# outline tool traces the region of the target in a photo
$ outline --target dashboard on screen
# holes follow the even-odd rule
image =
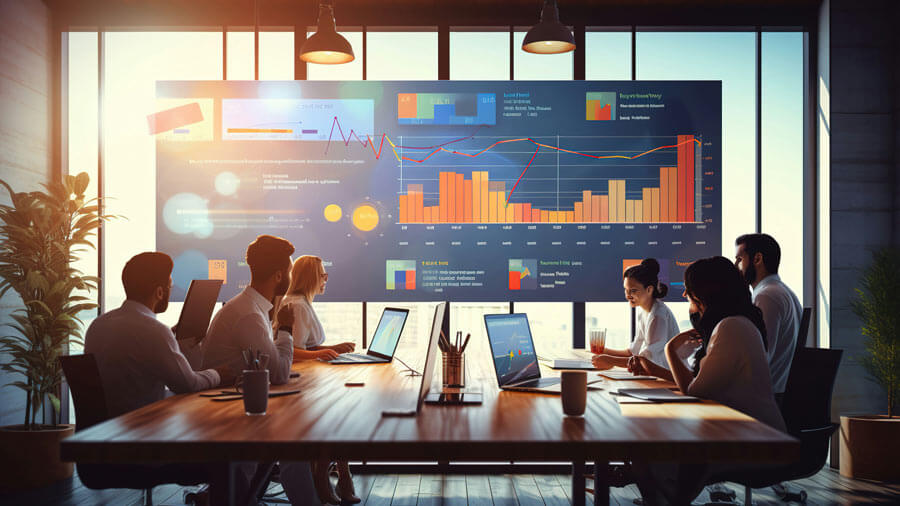
[[[648,256],[660,260],[662,282],[678,286],[690,261],[721,252],[721,81],[481,81],[451,82],[161,81],[157,83],[157,111],[148,118],[157,146],[157,248],[175,258],[173,299],[182,300],[191,279],[224,279],[220,297],[228,300],[250,282],[244,258],[246,247],[260,233],[284,237],[294,243],[297,255],[310,254],[322,257],[330,277],[321,301],[622,301],[622,270]],[[679,297],[682,290],[672,289],[669,298]]]

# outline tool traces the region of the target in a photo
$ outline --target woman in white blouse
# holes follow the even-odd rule
[[[689,299],[693,329],[674,336],[666,345],[666,355],[671,372],[680,390],[689,395],[716,401],[748,415],[781,431],[787,430],[774,398],[766,351],[765,327],[760,310],[752,304],[750,294],[739,271],[732,262],[720,256],[694,261],[685,271],[685,296]],[[675,463],[635,463],[634,469],[645,504],[674,503],[688,503],[701,491],[709,476],[737,469],[751,472],[754,465],[739,463],[695,466],[687,473]],[[678,353],[681,346],[700,343],[693,371],[685,365]]]
[[[296,259],[292,267],[290,284],[285,296],[280,303],[279,308],[289,305],[293,308],[294,316],[292,335],[294,342],[294,361],[315,359],[330,360],[339,354],[354,351],[355,343],[348,342],[327,346],[323,344],[325,340],[324,330],[311,304],[317,294],[324,293],[328,278],[321,257],[306,255]],[[358,503],[362,500],[356,496],[348,463],[344,461],[337,461],[338,480],[337,495],[329,480],[328,473],[331,462],[326,460],[314,463],[312,467],[316,486],[320,499],[324,503],[339,504],[341,500],[352,503]]]
[[[631,307],[641,308],[637,313],[635,338],[628,349],[607,349],[592,358],[593,365],[599,369],[607,369],[615,366],[626,367],[633,371],[653,374],[671,380],[665,355],[665,346],[669,339],[679,333],[677,322],[671,310],[660,299],[666,296],[669,288],[658,280],[660,268],[658,261],[652,258],[646,258],[638,265],[628,268],[623,275],[623,284],[626,298]],[[693,352],[690,348],[681,353],[686,356]]]

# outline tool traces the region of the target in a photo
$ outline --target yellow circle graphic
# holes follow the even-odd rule
[[[332,222],[336,222],[340,220],[342,215],[342,211],[341,207],[335,204],[331,204],[326,206],[324,210],[324,216],[327,221]]]
[[[352,216],[352,222],[355,227],[362,231],[371,231],[378,225],[379,219],[377,210],[372,205],[361,205],[354,210]]]

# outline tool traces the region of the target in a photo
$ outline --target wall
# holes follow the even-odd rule
[[[51,68],[51,28],[50,13],[46,5],[39,0],[0,0],[0,90],[0,177],[18,191],[35,189],[49,178],[51,162],[50,140]],[[23,422],[24,394],[18,388],[0,386],[0,426]],[[0,325],[9,322],[9,312],[21,306],[21,301],[14,295],[8,294],[0,300]],[[22,378],[0,372],[0,385]],[[0,194],[0,203],[9,204],[9,198],[4,189]],[[10,329],[3,327],[0,335],[7,335]],[[1,363],[6,357],[0,356]]]
[[[868,379],[866,373],[853,359],[863,352],[858,320],[852,313],[850,307],[859,270],[869,263],[872,250],[900,242],[898,198],[900,178],[898,107],[900,103],[900,81],[898,75],[897,25],[900,8],[894,0],[831,0],[830,19],[830,150],[831,254],[830,277],[831,308],[830,347],[844,349],[844,357],[835,387],[834,416],[849,413],[882,413],[886,410],[884,392]]]

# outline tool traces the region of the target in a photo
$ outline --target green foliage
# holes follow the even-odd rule
[[[0,337],[0,351],[7,353],[11,360],[0,364],[0,370],[21,375],[24,379],[7,384],[22,389],[26,394],[25,427],[36,428],[36,414],[48,398],[53,407],[51,424],[55,424],[60,403],[58,393],[61,380],[61,370],[58,359],[72,343],[81,344],[81,322],[78,313],[98,307],[84,294],[97,289],[99,279],[71,267],[82,253],[96,247],[91,241],[102,220],[109,219],[101,214],[97,199],[84,200],[89,178],[85,172],[74,176],[66,175],[63,181],[43,185],[45,190],[17,193],[4,181],[0,181],[11,197],[11,206],[0,204],[0,297],[12,289],[21,297],[24,306],[12,312],[12,322],[4,326],[13,329],[14,334]]]
[[[873,252],[873,261],[862,273],[860,280],[860,287],[856,289],[857,296],[852,305],[854,313],[862,320],[862,333],[867,354],[858,359],[875,381],[884,388],[888,396],[888,416],[893,416],[894,409],[900,389],[900,250],[888,248]]]

